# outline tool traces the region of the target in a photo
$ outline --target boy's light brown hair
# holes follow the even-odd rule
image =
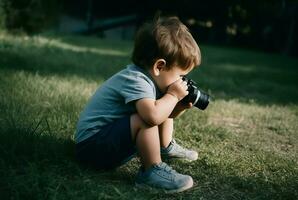
[[[139,30],[136,35],[133,53],[132,56],[132,60],[135,65],[145,68],[149,68],[153,66],[153,65],[157,59],[165,59],[167,68],[169,69],[173,66],[177,65],[183,68],[183,69],[187,69],[191,67],[200,65],[201,61],[201,55],[199,47],[186,26],[176,17],[168,17],[166,18],[159,18],[153,22],[144,24]]]

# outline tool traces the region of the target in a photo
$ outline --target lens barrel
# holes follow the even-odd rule
[[[196,96],[197,101],[196,102],[195,101],[193,105],[198,108],[202,110],[205,110],[209,103],[209,95],[205,93],[198,90],[197,97]]]
[[[182,101],[185,103],[189,103],[190,101],[193,105],[194,106],[202,110],[205,110],[209,103],[210,99],[209,95],[208,94],[201,91],[196,87],[196,83],[192,80],[184,76],[183,79],[183,80],[188,82],[187,83],[189,93]]]

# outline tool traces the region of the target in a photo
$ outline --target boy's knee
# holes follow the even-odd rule
[[[136,114],[131,115],[130,120],[131,129],[132,133],[132,137],[134,140],[138,132],[142,129],[156,128],[157,130],[157,127],[153,127],[148,125],[140,116],[140,115],[136,113]]]
[[[164,122],[159,125],[159,127],[161,127],[167,125],[172,125],[173,123],[173,119],[171,118],[167,118]]]
[[[134,127],[138,129],[150,128],[149,127],[147,123],[146,125],[146,122],[141,118],[139,114],[136,113],[136,114],[131,115],[131,125],[132,129]]]

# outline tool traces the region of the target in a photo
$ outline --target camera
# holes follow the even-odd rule
[[[188,90],[189,94],[185,97],[182,100],[182,102],[186,104],[190,102],[196,107],[202,110],[205,110],[208,105],[210,100],[210,96],[206,93],[200,90],[199,89],[194,81],[190,79],[183,75],[182,80],[187,82]]]

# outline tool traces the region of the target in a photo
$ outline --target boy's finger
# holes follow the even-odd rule
[[[191,102],[190,102],[188,105],[190,109],[193,105]]]

